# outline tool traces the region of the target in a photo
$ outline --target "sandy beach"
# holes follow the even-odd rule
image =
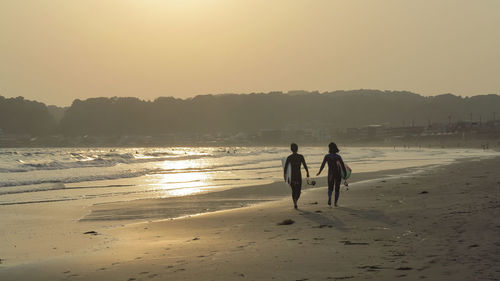
[[[318,188],[305,189],[299,202],[299,210],[294,210],[290,198],[283,195],[287,187],[282,183],[272,184],[276,193],[266,197],[259,196],[268,186],[253,194],[229,189],[228,194],[208,195],[203,200],[177,199],[167,204],[160,199],[96,205],[89,209],[83,207],[74,209],[72,216],[81,216],[79,221],[65,221],[67,214],[57,214],[57,208],[41,208],[38,204],[40,215],[53,216],[52,225],[46,225],[44,231],[28,228],[22,233],[10,233],[4,229],[0,257],[0,280],[242,280],[500,280],[500,176],[498,169],[500,157],[478,161],[467,160],[417,173],[406,174],[402,171],[389,171],[382,173],[367,173],[358,178],[354,176],[348,192],[343,187],[338,208],[326,206],[326,186],[321,180]],[[175,211],[183,208],[213,208],[210,213],[174,219],[161,219]],[[2,212],[14,212],[18,206],[2,206]],[[225,210],[228,206],[241,208]],[[289,224],[282,224],[287,219]]]

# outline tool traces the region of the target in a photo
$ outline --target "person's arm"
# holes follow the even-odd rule
[[[308,168],[305,161],[305,159],[302,155],[301,160],[301,161],[303,165],[305,170],[306,170],[307,176],[308,177],[309,177],[309,173]]]
[[[316,176],[319,176],[323,169],[327,160],[326,156],[325,156],[320,168],[320,169]]]
[[[348,175],[347,174],[344,162],[343,161],[341,156],[339,154],[338,156],[340,161],[341,167],[344,173],[344,175]]]
[[[289,158],[287,157],[284,168],[284,181],[285,181],[288,179],[286,178],[288,166],[289,162]]]

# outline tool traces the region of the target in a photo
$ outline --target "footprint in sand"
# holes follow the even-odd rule
[[[385,269],[377,265],[367,265],[365,266],[358,266],[358,268],[363,269],[365,269],[367,271],[379,271],[381,269]]]
[[[176,270],[173,272],[178,272],[187,271],[185,270],[187,269],[181,268]]]
[[[345,244],[343,245],[369,245],[369,243],[363,242],[352,242],[348,240],[343,240],[338,242],[343,243]]]
[[[294,223],[295,223],[295,221],[291,219],[286,219],[281,222],[277,223],[279,225],[290,225]]]
[[[321,224],[318,226],[314,226],[311,228],[325,228],[326,227],[331,228],[334,226],[330,225]]]

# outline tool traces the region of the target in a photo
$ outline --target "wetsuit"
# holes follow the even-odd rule
[[[286,175],[289,162],[291,165],[291,180],[289,183],[291,187],[292,191],[292,197],[295,203],[299,199],[301,192],[302,179],[301,174],[301,169],[300,171],[301,164],[304,165],[305,170],[308,171],[308,169],[304,157],[300,154],[294,153],[286,158],[284,171],[284,175]]]
[[[325,155],[325,156],[318,174],[322,171],[326,163],[328,163],[328,195],[330,199],[335,188],[335,203],[337,203],[339,196],[340,191],[341,175],[341,168],[345,176],[346,172],[345,165],[340,155],[333,153]]]

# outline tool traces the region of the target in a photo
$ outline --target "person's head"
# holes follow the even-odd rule
[[[328,145],[329,149],[329,153],[338,153],[339,151],[338,147],[337,146],[334,142],[332,142]]]
[[[296,143],[292,143],[290,146],[292,152],[296,153],[298,150],[298,145]]]

